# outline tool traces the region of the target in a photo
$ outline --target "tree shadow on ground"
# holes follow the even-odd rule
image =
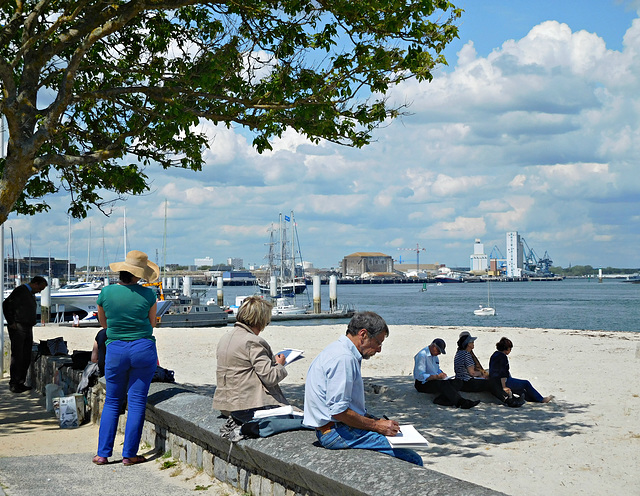
[[[415,390],[412,376],[394,376],[390,377],[364,377],[367,409],[372,414],[378,416],[385,415],[402,423],[412,423],[430,442],[429,457],[458,455],[465,457],[488,456],[480,451],[492,446],[507,445],[524,441],[540,433],[549,433],[554,436],[564,437],[582,434],[591,426],[579,420],[590,405],[556,401],[546,404],[528,403],[518,408],[508,408],[488,393],[461,393],[464,397],[482,401],[477,407],[467,410],[433,404],[434,395],[420,393]],[[282,388],[289,402],[302,409],[304,404],[304,384],[283,384]],[[212,396],[216,385],[187,385],[198,393]]]

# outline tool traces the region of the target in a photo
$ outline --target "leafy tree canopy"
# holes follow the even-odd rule
[[[44,197],[65,188],[71,194],[70,215],[83,218],[91,206],[105,207],[105,192],[119,196],[148,191],[146,168],[151,163],[200,170],[203,151],[209,142],[196,126],[202,118],[224,126],[241,125],[253,132],[253,145],[260,152],[270,148],[269,140],[290,127],[314,141],[325,140],[356,147],[368,144],[373,129],[387,118],[396,117],[402,108],[392,108],[383,96],[389,88],[410,77],[430,81],[435,64],[444,63],[443,48],[456,37],[461,10],[446,0],[226,0],[203,2],[192,0],[38,0],[0,2],[0,111],[5,117],[8,130],[7,157],[0,161],[0,223],[13,211],[27,215],[49,209]]]

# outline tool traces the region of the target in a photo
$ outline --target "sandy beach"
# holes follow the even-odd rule
[[[367,406],[370,412],[414,424],[430,442],[429,448],[420,452],[427,467],[510,494],[563,495],[640,494],[640,333],[512,328],[406,326],[392,326],[381,353],[363,363],[362,371],[367,389]],[[447,341],[447,353],[440,360],[444,371],[452,375],[456,339],[463,328],[478,337],[474,351],[486,368],[499,338],[506,335],[515,343],[510,358],[512,376],[530,381],[544,395],[554,394],[554,402],[545,405],[528,403],[520,408],[505,408],[487,394],[462,394],[483,402],[471,411],[433,405],[432,395],[418,394],[412,386],[413,355],[437,336]],[[178,329],[160,328],[155,330],[161,366],[175,371],[177,382],[192,386],[204,394],[212,394],[215,384],[215,347],[225,328]],[[305,358],[290,365],[282,388],[292,403],[302,407],[306,372],[311,360],[329,343],[345,333],[346,324],[318,326],[281,326],[272,324],[261,334],[276,352],[287,347],[305,350]],[[64,336],[70,350],[90,350],[97,329],[48,326],[34,328],[34,340]]]

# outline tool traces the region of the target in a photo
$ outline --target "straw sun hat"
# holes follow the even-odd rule
[[[128,252],[124,262],[111,263],[110,266],[111,270],[115,272],[126,271],[136,276],[149,282],[153,282],[158,279],[159,273],[159,267],[154,263],[148,260],[148,257],[146,253],[137,250],[133,250]]]

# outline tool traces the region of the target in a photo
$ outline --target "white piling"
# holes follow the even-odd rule
[[[275,275],[270,276],[270,295],[273,299],[277,297],[277,279]]]
[[[334,312],[338,311],[337,290],[337,275],[331,275],[329,284],[330,296],[329,295],[330,303],[330,312]]]
[[[51,289],[49,283],[42,291],[40,301],[41,307],[41,322],[43,325],[50,322],[50,317],[51,295]],[[49,282],[49,277],[45,276],[45,279]]]
[[[599,283],[602,283],[603,281],[603,277],[602,268],[600,268],[598,273],[598,277]]]
[[[218,275],[217,280],[217,302],[218,306],[224,306],[224,302],[223,281],[223,277]]]
[[[191,286],[192,280],[191,276],[184,276],[183,279],[183,289],[182,294],[185,296],[190,297],[191,295]]]
[[[321,281],[319,275],[313,275],[313,303],[314,313],[317,314],[321,313]]]

